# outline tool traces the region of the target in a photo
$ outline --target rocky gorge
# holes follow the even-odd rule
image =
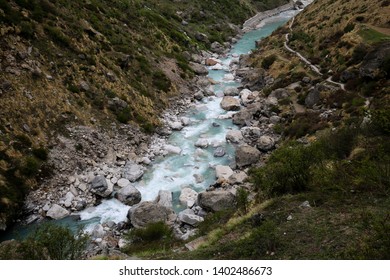
[[[59,172],[43,183],[43,187],[29,194],[26,205],[27,224],[40,221],[46,217],[59,220],[70,215],[79,215],[83,219],[98,208],[101,202],[115,203],[118,208],[103,210],[124,212],[126,216],[108,215],[88,229],[96,245],[91,251],[95,254],[107,249],[114,251],[126,245],[126,241],[121,238],[123,232],[128,231],[127,218],[134,227],[142,227],[151,222],[164,221],[174,227],[176,236],[182,239],[187,239],[196,232],[196,227],[204,218],[207,213],[224,210],[234,206],[237,188],[251,189],[250,183],[246,182],[248,167],[262,163],[264,158],[277,146],[280,136],[272,128],[284,118],[272,110],[285,95],[278,90],[265,97],[259,92],[262,84],[273,84],[272,77],[265,76],[254,84],[250,77],[252,72],[245,63],[245,57],[239,58],[238,54],[225,51],[217,53],[204,52],[193,56],[191,66],[198,75],[194,80],[192,91],[196,93],[175,101],[175,105],[161,116],[163,125],[156,134],[150,137],[131,127],[125,125],[113,128],[116,132],[114,136],[86,127],[77,127],[69,128],[69,138],[59,137],[55,146],[50,155],[49,163]],[[142,194],[143,185],[139,183],[146,171],[156,160],[173,155],[179,156],[187,152],[172,143],[168,139],[173,132],[179,132],[199,121],[188,116],[188,108],[201,108],[211,102],[217,103],[222,110],[211,124],[214,129],[222,126],[217,120],[233,122],[233,128],[227,127],[224,139],[211,140],[201,136],[192,144],[195,148],[195,157],[201,158],[207,149],[212,149],[213,158],[227,158],[223,164],[212,164],[207,168],[212,170],[213,178],[205,181],[204,174],[194,174],[195,185],[203,183],[204,187],[194,189],[188,185],[182,184],[177,198],[173,199],[171,190],[161,190],[153,197],[146,193],[146,201]],[[210,72],[223,72],[222,80],[206,74]],[[235,153],[229,152],[224,142],[234,147]],[[181,207],[174,206],[179,200]],[[240,37],[231,40],[235,43]],[[243,80],[242,85],[235,82]],[[220,87],[221,81],[225,86]]]

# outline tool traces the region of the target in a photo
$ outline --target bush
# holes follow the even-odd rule
[[[377,132],[384,135],[390,135],[390,109],[381,109],[379,110],[374,110],[372,113],[372,118],[371,120],[372,124],[372,128]]]
[[[29,156],[25,158],[20,169],[23,175],[27,176],[28,177],[33,177],[37,175],[39,171],[40,166],[40,162],[34,157],[33,156]]]
[[[81,259],[81,258],[90,238],[79,230],[75,236],[70,229],[52,224],[48,223],[40,227],[33,233],[24,240],[18,243],[14,242],[7,245],[0,249],[0,259],[6,259],[39,260],[72,260]],[[11,255],[7,254],[3,254],[8,251],[13,253]]]
[[[275,61],[277,57],[276,55],[270,55],[266,57],[265,57],[262,62],[261,64],[262,68],[263,68],[267,70],[270,68]]]
[[[316,157],[309,147],[305,147],[301,145],[289,146],[287,145],[281,148],[280,148],[273,153],[265,166],[259,169],[252,169],[250,173],[256,188],[262,191],[269,196],[281,195],[289,193],[297,193],[308,189],[308,184],[310,176],[310,168],[312,163],[316,161]]]
[[[237,207],[242,213],[246,214],[248,209],[249,202],[248,200],[249,192],[245,189],[241,187],[238,189],[237,190]]]
[[[163,222],[155,222],[157,223],[152,223],[148,224],[145,228],[133,229],[131,232],[130,230],[129,239],[135,242],[147,242],[158,241],[164,239],[171,239],[173,235],[172,234],[172,230]]]

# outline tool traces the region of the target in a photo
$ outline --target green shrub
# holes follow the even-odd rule
[[[261,64],[262,68],[266,69],[268,70],[272,65],[275,61],[277,57],[276,55],[270,55],[266,57],[265,57],[262,62]]]
[[[29,156],[25,158],[22,164],[20,169],[23,175],[27,176],[28,177],[33,177],[37,175],[39,171],[40,166],[40,162],[34,157],[33,156]]]
[[[129,234],[128,238],[134,242],[147,242],[158,241],[164,239],[171,239],[173,235],[172,234],[172,230],[163,222],[158,222],[154,223],[150,223],[144,228],[133,229]]]
[[[117,113],[117,120],[122,123],[126,124],[127,123],[131,120],[132,116],[131,109],[128,107],[124,108],[124,109]]]
[[[33,155],[39,159],[44,161],[47,160],[48,156],[48,151],[44,147],[40,147],[38,148],[34,148],[32,151]]]
[[[249,195],[249,192],[245,189],[241,187],[237,189],[237,206],[238,210],[245,214],[246,214],[248,209],[249,203],[248,199]]]
[[[84,234],[81,230],[75,235],[73,233],[70,229],[52,224],[46,224],[39,227],[35,232],[31,234],[24,240],[14,246],[14,257],[18,259],[31,260],[43,260],[47,259],[54,260],[73,260],[80,259],[84,251],[89,240],[88,236]],[[3,257],[0,253],[0,258]]]
[[[316,161],[316,157],[309,147],[305,147],[300,145],[289,146],[287,145],[273,152],[269,160],[265,166],[258,169],[251,169],[251,177],[256,188],[260,190],[269,196],[281,195],[289,193],[297,193],[308,189],[308,184],[310,177],[310,168],[313,162]]]
[[[376,110],[372,111],[372,117],[371,121],[372,123],[371,127],[377,132],[384,135],[390,135],[390,109],[387,108],[385,109]]]

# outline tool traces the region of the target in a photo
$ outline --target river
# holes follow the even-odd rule
[[[141,181],[134,185],[140,190],[143,200],[154,200],[160,190],[167,190],[172,192],[175,212],[183,209],[178,200],[181,188],[189,186],[198,192],[204,190],[216,180],[214,165],[227,165],[234,164],[234,147],[225,140],[226,132],[231,129],[236,129],[230,118],[225,118],[227,112],[220,107],[224,88],[229,86],[240,87],[240,81],[235,78],[233,64],[238,61],[239,55],[248,53],[255,48],[256,41],[269,35],[280,26],[284,24],[298,12],[291,10],[269,18],[265,19],[257,30],[253,30],[247,33],[233,45],[227,56],[220,60],[220,70],[209,69],[209,77],[218,83],[210,88],[216,95],[212,97],[205,97],[202,101],[195,104],[183,115],[191,120],[190,125],[185,127],[180,131],[174,132],[167,140],[169,144],[180,147],[182,154],[163,157],[156,159],[144,175]],[[126,216],[130,207],[123,204],[116,199],[112,198],[103,201],[100,205],[86,209],[78,214],[80,218],[71,216],[55,222],[69,227],[75,230],[82,225],[89,232],[96,224],[111,221],[118,223],[127,220]],[[11,232],[2,237],[3,240],[24,236],[33,229],[34,224],[26,227],[18,226]],[[205,150],[195,147],[196,140],[203,138],[208,140],[209,145]],[[222,157],[214,157],[214,152],[217,147],[223,147],[227,153]],[[195,176],[204,180],[196,180]]]

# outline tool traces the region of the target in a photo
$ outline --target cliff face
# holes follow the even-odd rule
[[[57,144],[56,135],[69,136],[68,127],[80,125],[112,131],[113,123],[131,124],[151,133],[159,124],[158,114],[168,106],[171,98],[190,92],[191,88],[188,82],[195,74],[189,62],[193,60],[199,63],[197,54],[209,48],[215,41],[221,44],[238,32],[240,24],[257,10],[271,8],[286,1],[233,1],[215,1],[210,5],[209,1],[125,1],[121,0],[107,1],[18,0],[12,1],[0,0],[1,38],[0,71],[0,220],[2,225],[18,212],[27,190],[37,186],[37,177],[42,177],[46,173],[42,165],[46,160],[51,146]]]

